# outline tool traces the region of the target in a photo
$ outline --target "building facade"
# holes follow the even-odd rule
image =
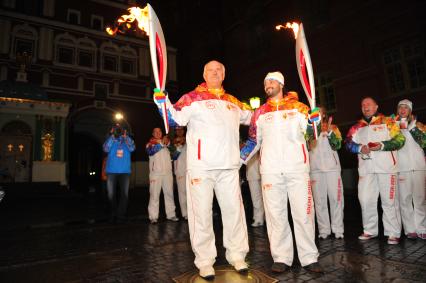
[[[135,5],[135,1],[83,0],[66,1],[46,0],[1,0],[0,5],[0,84],[2,88],[0,111],[0,130],[2,136],[1,155],[12,154],[7,146],[11,144],[19,151],[19,142],[13,144],[13,140],[19,141],[19,131],[27,140],[28,152],[25,163],[28,170],[24,179],[15,177],[15,168],[0,159],[0,170],[7,171],[2,182],[35,181],[56,181],[76,187],[95,182],[99,179],[102,160],[102,145],[114,121],[114,113],[121,112],[124,116],[122,123],[135,139],[137,149],[132,158],[134,169],[131,183],[135,185],[147,183],[147,177],[144,146],[154,126],[161,126],[161,120],[152,101],[153,81],[147,36],[143,32],[137,32],[111,37],[105,31],[105,27],[112,24],[121,15],[127,13],[126,8]],[[168,46],[168,90],[172,95],[178,91],[176,68],[176,49]],[[52,157],[50,161],[43,160],[46,149],[42,147],[46,133],[52,135]],[[57,166],[64,176],[60,179],[38,172],[54,172],[45,169]],[[19,127],[20,131],[12,130]]]

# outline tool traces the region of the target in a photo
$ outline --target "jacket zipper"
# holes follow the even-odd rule
[[[393,162],[393,165],[396,165],[396,161],[392,151],[390,152],[391,154]]]
[[[201,139],[198,139],[198,160],[201,160]]]
[[[306,159],[307,157],[306,156],[305,147],[303,143],[302,145],[302,150],[304,158],[304,161],[305,165],[307,160]]]

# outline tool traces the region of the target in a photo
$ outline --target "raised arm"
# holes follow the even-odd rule
[[[391,139],[386,141],[382,141],[383,144],[382,151],[392,151],[400,149],[404,144],[405,142],[405,138],[403,134],[401,132],[399,126],[395,121],[395,120],[391,118],[387,118],[386,120],[386,124],[388,129],[389,130]]]
[[[413,121],[410,125],[408,129],[410,133],[414,139],[420,146],[421,148],[425,148],[426,146],[426,127],[420,122]]]
[[[331,125],[330,130],[327,135],[329,143],[332,149],[332,150],[336,151],[340,149],[341,147],[342,137],[340,132],[337,126],[335,125]]]
[[[167,95],[161,92],[156,92],[158,93],[154,93],[154,101],[158,108],[159,112],[161,116],[166,115],[169,123],[170,127],[181,126],[186,126],[190,118],[191,114],[191,106],[192,102],[191,98],[187,95],[183,95],[175,105],[171,103]],[[163,114],[163,104],[165,103],[167,111]]]

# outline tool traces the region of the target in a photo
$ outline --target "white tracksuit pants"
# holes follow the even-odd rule
[[[400,172],[398,185],[399,187],[399,201],[403,225],[405,234],[412,233],[426,233],[426,206],[425,183],[426,171],[422,171],[418,171]]]
[[[339,171],[332,172],[319,172],[311,173],[312,192],[314,197],[316,217],[318,225],[319,234],[330,235],[331,232],[344,234],[343,214],[344,216],[344,200],[342,180]],[[328,198],[330,205],[330,216],[329,218],[327,199]],[[331,219],[331,227],[330,224],[330,217]]]
[[[265,215],[263,203],[261,184],[261,180],[257,180],[250,180],[248,181],[253,207],[253,221],[255,222],[259,222],[264,223]]]
[[[244,260],[249,250],[247,229],[245,215],[239,183],[239,174],[238,169],[229,169],[231,170],[187,171],[187,188],[188,222],[192,248],[195,255],[195,265],[199,268],[206,266],[213,266],[217,253],[215,245],[215,237],[213,227],[213,197],[215,193],[221,211],[223,227],[223,244],[226,249],[226,259],[231,264],[240,260]]]
[[[176,176],[176,180],[178,192],[179,201],[182,217],[187,217],[187,207],[186,188],[186,175],[178,175],[180,176]]]
[[[158,219],[159,215],[160,195],[162,188],[165,202],[166,218],[171,218],[175,216],[175,207],[173,191],[173,177],[171,173],[166,175],[150,175],[150,196],[148,208],[149,218],[150,220],[154,219]]]
[[[364,176],[360,176],[358,186],[358,197],[361,205],[363,226],[364,233],[372,235],[378,235],[378,219],[377,202],[380,194],[383,215],[384,236],[400,237],[401,229],[401,218],[400,214],[398,197],[397,174],[384,174],[372,173]]]
[[[290,174],[262,174],[262,188],[268,235],[271,249],[271,253],[274,261],[284,263],[290,266],[292,265],[294,255],[292,234],[288,220],[287,200],[289,199],[294,226],[294,231],[299,260],[303,266],[316,262],[319,255],[315,242],[315,225],[314,204],[310,182],[309,173],[294,173]]]

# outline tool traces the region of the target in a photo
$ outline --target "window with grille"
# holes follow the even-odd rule
[[[103,58],[103,70],[115,72],[119,71],[118,70],[117,65],[118,67],[118,58],[117,56],[109,55],[104,55]]]
[[[420,39],[409,41],[403,44],[386,49],[383,53],[383,59],[384,67],[388,88],[391,94],[397,94],[416,89],[421,88],[426,86],[426,69],[425,54],[424,41]]]
[[[80,11],[69,9],[68,8],[67,21],[71,24],[79,25],[80,23]]]
[[[57,55],[57,60],[59,63],[66,64],[74,64],[74,48],[63,46],[58,46]]]

